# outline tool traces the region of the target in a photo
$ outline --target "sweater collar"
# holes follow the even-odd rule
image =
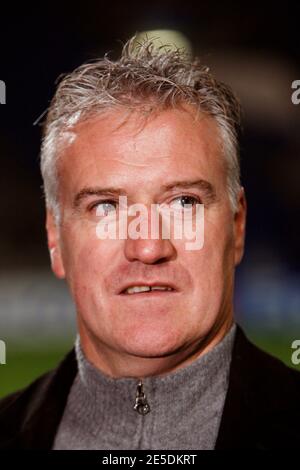
[[[73,392],[77,395],[73,403],[73,410],[79,418],[89,423],[89,430],[93,433],[97,433],[100,425],[104,421],[108,424],[112,425],[113,416],[123,416],[134,424],[138,418],[139,412],[144,415],[156,409],[163,403],[169,406],[170,401],[176,400],[177,403],[182,401],[183,405],[188,401],[192,403],[208,392],[215,382],[219,379],[227,388],[232,349],[237,325],[233,324],[231,328],[219,343],[206,353],[200,356],[188,365],[166,374],[143,378],[141,387],[137,378],[128,377],[120,378],[111,378],[93,365],[86,357],[81,346],[79,334],[76,339],[75,348],[78,367],[78,374],[74,383]],[[138,394],[142,400],[138,401]]]

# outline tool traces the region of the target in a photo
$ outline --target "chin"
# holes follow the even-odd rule
[[[124,341],[123,346],[125,345],[126,352],[135,356],[148,358],[153,357],[165,357],[170,355],[174,353],[183,346],[183,342],[178,338],[178,335],[173,335],[169,333],[165,335],[155,334],[157,335],[142,335],[133,337],[132,335]]]

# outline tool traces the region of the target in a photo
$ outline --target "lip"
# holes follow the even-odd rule
[[[150,295],[158,293],[159,294],[171,294],[175,292],[178,292],[178,288],[172,283],[168,281],[157,280],[155,281],[150,282],[144,281],[133,281],[121,287],[121,288],[118,292],[119,295],[129,296],[138,295]],[[149,287],[156,286],[163,286],[168,287],[174,289],[171,291],[157,291],[143,292],[135,294],[126,294],[125,291],[128,288],[134,286],[136,287],[141,286],[145,286]]]

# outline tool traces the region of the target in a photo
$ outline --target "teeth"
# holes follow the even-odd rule
[[[151,290],[163,290],[161,291],[166,290],[173,290],[169,287],[159,286],[153,286],[152,285]]]
[[[131,294],[137,293],[150,291],[152,289],[148,286],[135,286],[126,289],[126,293]]]
[[[127,288],[125,292],[128,294],[132,294],[144,292],[148,292],[153,290],[168,291],[174,290],[170,287],[162,286],[135,286]]]

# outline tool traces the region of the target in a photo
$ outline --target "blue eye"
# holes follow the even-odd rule
[[[103,201],[99,201],[93,204],[91,208],[92,210],[96,208],[96,212],[100,214],[98,215],[102,215],[105,216],[112,213],[116,211],[116,202],[114,201],[107,200]]]

